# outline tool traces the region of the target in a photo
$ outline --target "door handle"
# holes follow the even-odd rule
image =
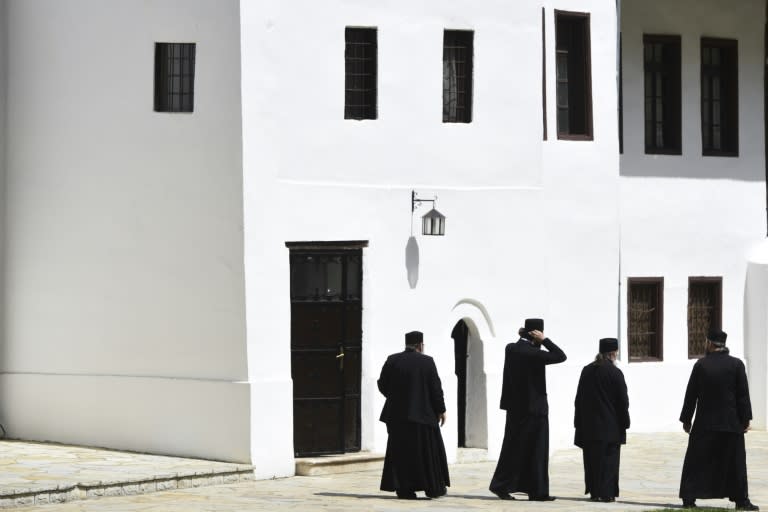
[[[344,355],[345,357],[344,349],[343,345],[339,345],[339,352],[335,357],[339,364],[339,371],[343,370],[344,366]]]

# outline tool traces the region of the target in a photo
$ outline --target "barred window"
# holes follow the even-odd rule
[[[154,110],[158,112],[193,112],[194,98],[194,83],[196,43],[155,43],[155,81]]]
[[[472,84],[473,62],[473,32],[464,30],[444,30],[443,59],[443,122],[460,123],[470,123],[472,118]]]
[[[628,278],[628,333],[629,361],[659,361],[663,359],[663,338],[662,334],[663,318],[663,278]]]
[[[703,155],[708,156],[738,156],[738,49],[736,40],[704,38],[701,41],[701,110]]]
[[[344,119],[377,119],[377,30],[373,28],[357,28],[345,27],[345,102]]]
[[[705,355],[706,338],[709,328],[722,329],[722,277],[689,277],[687,318],[688,328],[688,358],[697,358]]]
[[[681,154],[681,36],[644,35],[644,87],[645,109],[645,153],[650,154]]]

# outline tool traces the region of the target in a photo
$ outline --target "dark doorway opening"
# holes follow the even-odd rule
[[[460,320],[454,327],[451,336],[454,341],[455,367],[455,372],[457,379],[457,405],[458,439],[458,447],[466,447],[466,409],[467,387],[467,369],[468,347],[468,327],[464,321]]]
[[[357,451],[361,449],[360,415],[361,405],[362,299],[362,248],[345,248],[330,244],[319,244],[311,246],[290,246],[291,370],[293,382],[294,436],[294,449],[296,457]]]

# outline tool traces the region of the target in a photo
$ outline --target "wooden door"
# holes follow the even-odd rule
[[[291,280],[291,346],[294,416],[294,450],[296,456],[305,456],[356,451],[360,450],[360,403],[362,316],[362,249],[341,250],[318,247],[291,251],[290,258]]]

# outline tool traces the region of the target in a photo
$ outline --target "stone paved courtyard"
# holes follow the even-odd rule
[[[80,511],[114,511],[118,512],[245,511],[315,510],[326,511],[382,511],[419,510],[444,511],[477,510],[554,511],[575,510],[638,511],[670,506],[677,508],[681,505],[677,495],[680,472],[687,436],[682,433],[630,434],[628,444],[622,451],[621,496],[615,504],[596,504],[584,499],[580,453],[578,449],[562,450],[553,454],[550,465],[552,494],[558,497],[557,501],[546,503],[528,503],[523,496],[512,502],[502,502],[489,493],[487,486],[495,465],[489,462],[451,465],[452,486],[447,497],[435,500],[402,501],[378,490],[379,472],[372,471],[324,476],[287,478],[263,481],[241,481],[237,483],[205,486],[129,496],[103,497],[58,504],[23,507],[27,511],[69,512]],[[749,475],[752,500],[768,511],[768,432],[751,432],[747,436]],[[10,463],[6,458],[2,471],[4,480],[10,476],[22,481],[30,465]],[[113,480],[127,473],[122,461],[100,464],[103,477]],[[61,472],[75,466],[62,459],[62,452],[52,452],[50,463]],[[140,464],[147,464],[147,472],[155,462],[148,456],[136,455],[131,471],[138,471]],[[704,500],[699,505],[734,508],[727,500]],[[175,470],[183,470],[184,459],[171,462]],[[38,465],[45,465],[46,453],[38,453]],[[203,461],[186,461],[193,466],[210,464]],[[36,479],[40,476],[37,468],[28,475]],[[68,478],[77,478],[77,471],[72,471]]]

